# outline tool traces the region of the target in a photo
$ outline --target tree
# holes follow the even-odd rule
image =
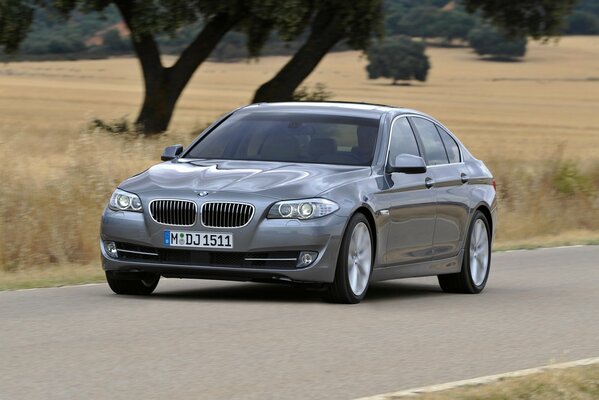
[[[33,19],[33,8],[21,0],[0,0],[0,47],[4,48],[5,52],[13,52],[17,50],[19,45],[26,37]]]
[[[503,30],[511,37],[524,37],[531,36],[536,39],[557,35],[561,32],[565,18],[569,14],[578,0],[522,0],[516,1],[494,0],[461,0],[466,10],[471,13],[480,12],[483,18],[495,26]]]
[[[166,130],[177,102],[183,90],[197,69],[208,57],[227,32],[235,29],[246,33],[248,49],[251,55],[256,55],[272,30],[276,28],[283,37],[291,37],[306,26],[311,9],[308,1],[285,2],[284,6],[275,0],[130,0],[37,0],[38,7],[50,7],[59,11],[67,18],[73,11],[101,11],[112,3],[117,7],[131,34],[132,47],[140,63],[143,75],[145,93],[141,110],[135,123],[146,133],[158,133]],[[6,52],[14,52],[27,34],[33,17],[34,7],[29,0],[0,0],[0,44]],[[164,33],[175,35],[178,30],[199,20],[203,21],[203,25],[193,40],[181,53],[178,59],[172,66],[166,67],[162,64],[161,53],[155,36]]]
[[[508,60],[524,56],[526,50],[527,38],[512,38],[494,28],[484,25],[472,30],[468,37],[470,45],[476,53],[482,56],[489,55],[499,59],[504,59]]]
[[[376,79],[380,77],[391,78],[394,85],[399,80],[404,80],[408,81],[414,79],[425,82],[430,65],[428,58],[425,54],[425,48],[424,44],[415,41],[405,36],[389,38],[379,44],[373,45],[369,50],[367,54],[369,62],[367,69],[369,79]]]
[[[439,10],[435,12],[439,15],[431,29],[433,37],[443,38],[446,44],[450,44],[453,40],[457,39],[466,40],[469,33],[474,26],[476,22],[474,17],[462,11],[452,10],[449,11]]]
[[[566,27],[563,33],[574,35],[594,35],[599,34],[599,18],[592,14],[587,12],[579,11],[574,11],[568,18]]]
[[[395,27],[394,34],[403,35],[414,37],[427,38],[436,37],[431,28],[437,24],[439,16],[439,10],[437,7],[426,5],[421,5],[412,8],[404,14]]]
[[[14,52],[27,35],[33,18],[34,6],[58,9],[67,17],[75,10],[83,12],[104,10],[109,4],[115,4],[131,32],[132,46],[142,68],[145,92],[143,104],[137,120],[138,125],[147,133],[161,132],[167,129],[178,98],[198,67],[204,62],[228,31],[245,32],[250,56],[256,56],[271,32],[275,29],[284,40],[295,37],[309,24],[310,32],[306,40],[296,53],[274,77],[259,88],[255,95],[255,101],[289,100],[293,93],[333,46],[345,40],[351,48],[365,50],[373,35],[382,33],[381,0],[355,0],[350,2],[339,0],[295,0],[291,1],[263,0],[0,0],[0,46],[7,52]],[[571,11],[576,0],[525,0],[519,1],[487,0],[461,0],[469,13],[478,12],[492,24],[504,28],[510,35],[524,37],[529,35],[538,38],[560,33],[564,17]],[[182,28],[202,20],[202,26],[193,40],[181,53],[174,65],[165,68],[155,36],[166,33],[174,35]],[[412,4],[412,0],[387,0],[396,2],[405,8]],[[447,0],[428,0],[424,3],[438,7]]]
[[[254,96],[253,102],[284,101],[293,100],[293,94],[300,85],[310,74],[329,51],[337,44],[345,39],[350,48],[365,50],[370,42],[373,32],[382,35],[382,0],[355,0],[350,2],[343,0],[320,0],[314,3],[314,13],[310,25],[310,32],[306,40],[298,50],[274,77],[259,87]]]
[[[145,132],[150,133],[165,131],[168,127],[175,105],[183,90],[199,66],[205,61],[227,32],[235,28],[241,29],[247,33],[250,54],[256,54],[274,26],[279,26],[282,32],[293,32],[301,26],[308,9],[300,3],[293,3],[281,8],[275,0],[257,0],[253,1],[227,0],[214,1],[156,0],[150,2],[114,0],[131,32],[133,47],[142,67],[145,87],[145,97],[137,122],[142,125]],[[178,60],[170,67],[164,67],[161,62],[159,49],[154,38],[157,32],[174,33],[179,27],[193,22],[200,18],[204,20],[203,27],[194,39],[181,54]],[[286,13],[276,13],[283,8]]]

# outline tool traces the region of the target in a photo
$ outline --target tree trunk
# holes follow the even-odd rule
[[[139,60],[143,75],[145,92],[142,108],[136,120],[136,124],[143,133],[149,134],[160,133],[166,131],[171,120],[175,106],[182,92],[197,69],[208,57],[226,33],[234,27],[242,18],[242,14],[232,15],[225,13],[218,14],[209,20],[195,39],[182,53],[178,60],[172,67],[166,68],[162,65],[159,48],[152,35],[148,34],[138,35],[132,22],[131,2],[123,0],[115,1],[131,33],[131,38],[134,50]]]
[[[302,82],[306,79],[332,47],[344,37],[344,29],[335,10],[331,8],[323,8],[317,13],[312,24],[311,32],[306,41],[295,54],[273,78],[265,83],[256,91],[253,102],[293,101],[293,94]]]
[[[144,73],[144,84],[145,88],[143,104],[140,112],[136,120],[136,125],[142,132],[147,134],[160,133],[166,131],[170,122],[177,101],[181,94],[181,90],[175,91],[169,83],[169,69],[162,68],[156,72]]]

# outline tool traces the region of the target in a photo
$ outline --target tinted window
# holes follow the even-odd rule
[[[349,165],[371,165],[378,134],[379,119],[301,113],[269,112],[256,112],[235,114],[221,124],[199,141],[184,157],[188,158],[273,161],[336,164]]]
[[[391,134],[389,156],[390,159],[394,159],[398,154],[409,154],[417,156],[420,156],[419,149],[413,132],[407,118],[400,118],[394,121]]]
[[[450,163],[458,163],[461,161],[460,156],[459,146],[450,134],[445,131],[444,129],[437,125],[436,126],[444,144]]]
[[[412,119],[424,147],[424,151],[426,160],[429,165],[447,164],[449,162],[443,142],[435,126],[432,122],[421,118],[414,118]]]

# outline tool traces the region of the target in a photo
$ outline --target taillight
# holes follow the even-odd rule
[[[496,181],[493,177],[492,181],[492,185],[495,191],[496,191]]]

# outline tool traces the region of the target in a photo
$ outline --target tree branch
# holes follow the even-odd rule
[[[326,7],[320,10],[314,19],[309,37],[295,54],[273,78],[262,85],[257,91],[254,98],[253,102],[274,101],[286,101],[291,100],[295,90],[316,67],[322,59],[345,35],[345,28],[341,22],[339,14],[335,9]]]
[[[173,66],[169,68],[169,74],[172,74],[177,82],[185,86],[198,67],[205,61],[227,32],[228,32],[242,19],[242,15],[239,13],[232,15],[228,13],[220,13],[209,19],[204,27],[194,40],[182,53],[179,58]]]

